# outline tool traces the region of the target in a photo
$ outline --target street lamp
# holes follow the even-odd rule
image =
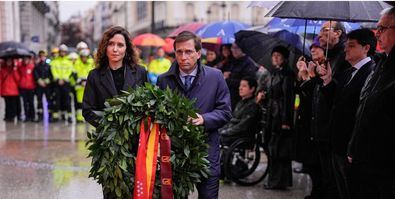
[[[226,11],[225,13],[226,7],[226,3],[223,1],[220,6],[221,6],[221,7],[223,11],[223,20],[227,19],[226,18]]]

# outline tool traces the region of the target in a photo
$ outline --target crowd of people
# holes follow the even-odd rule
[[[384,10],[378,23],[376,34],[371,30],[363,28],[351,31],[347,35],[342,21],[326,21],[310,48],[312,58],[301,56],[295,64],[288,61],[289,51],[284,47],[278,46],[273,49],[271,56],[274,69],[267,75],[258,76],[258,85],[243,77],[240,82],[227,79],[236,76],[231,72],[228,77],[224,72],[231,94],[232,105],[236,104],[231,121],[220,130],[224,145],[239,137],[251,137],[250,126],[259,122],[254,114],[262,114],[257,111],[251,111],[251,93],[256,93],[255,103],[266,107],[268,113],[265,118],[267,124],[264,128],[270,161],[268,179],[265,189],[283,190],[292,185],[292,174],[291,159],[303,163],[303,169],[299,171],[309,174],[312,180],[312,192],[307,198],[331,199],[368,198],[395,198],[395,192],[395,144],[394,129],[391,124],[395,121],[394,109],[395,95],[394,56],[395,36],[395,8]],[[239,57],[236,51],[238,45],[232,45],[232,53],[235,58]],[[233,62],[247,71],[250,65]],[[241,101],[234,97],[237,88],[238,84]],[[230,69],[241,76],[248,75],[240,70]],[[384,52],[376,52],[377,43]],[[250,94],[246,95],[246,87]]]
[[[78,53],[69,53],[68,47],[63,44],[56,48],[52,49],[50,58],[44,50],[39,51],[37,55],[31,51],[31,56],[20,58],[6,57],[1,64],[0,75],[1,79],[0,84],[0,93],[5,102],[5,113],[4,120],[8,122],[12,122],[16,120],[28,122],[35,122],[42,121],[44,117],[44,109],[46,108],[49,113],[49,122],[55,122],[63,119],[72,122],[72,115],[71,98],[74,97],[74,102],[76,113],[75,117],[78,122],[83,122],[82,111],[82,100],[86,79],[90,70],[94,68],[94,61],[86,43],[81,41],[76,48]],[[43,106],[43,101],[44,95],[46,100],[46,106]],[[23,101],[23,108],[21,105]],[[22,109],[24,113],[22,116]]]
[[[343,24],[338,21],[329,21],[324,23],[317,37],[310,47],[312,58],[301,56],[295,64],[289,58],[290,51],[281,45],[272,49],[271,56],[273,70],[268,71],[266,66],[258,66],[236,43],[221,46],[218,50],[207,49],[205,59],[202,55],[200,40],[191,32],[183,32],[175,40],[175,61],[167,59],[162,48],[156,49],[157,57],[148,64],[143,63],[135,46],[130,43],[130,35],[121,27],[114,27],[105,32],[94,61],[85,43],[77,45],[78,56],[67,56],[68,48],[64,45],[52,51],[52,58],[48,64],[45,51],[39,51],[38,57],[28,57],[21,60],[5,59],[0,71],[1,83],[1,96],[5,99],[6,108],[4,120],[22,119],[19,95],[23,100],[25,121],[34,121],[43,119],[42,97],[46,96],[51,122],[61,119],[60,112],[64,113],[63,118],[71,121],[71,96],[75,97],[76,121],[86,121],[97,127],[101,116],[96,112],[104,109],[104,100],[120,94],[122,90],[150,82],[162,88],[170,87],[197,101],[196,106],[200,111],[191,122],[196,125],[204,125],[209,137],[209,162],[213,176],[198,186],[199,195],[216,199],[218,192],[219,166],[219,138],[224,145],[229,145],[236,139],[244,137],[254,137],[257,122],[262,119],[266,121],[263,127],[270,160],[268,181],[264,188],[282,190],[292,186],[292,159],[304,164],[302,172],[308,173],[312,180],[312,192],[307,198],[319,199],[378,198],[386,199],[394,196],[395,154],[394,129],[391,123],[395,121],[395,75],[394,71],[395,19],[395,8],[384,10],[377,27],[376,34],[368,29],[357,29],[346,34]],[[34,95],[37,95],[38,107],[34,107]],[[384,52],[376,52],[377,42]],[[267,110],[265,116],[261,111],[263,106]]]

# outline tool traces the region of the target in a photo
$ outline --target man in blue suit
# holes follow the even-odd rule
[[[177,36],[174,43],[174,48],[177,61],[173,63],[169,71],[159,76],[157,84],[162,90],[168,87],[179,92],[195,102],[195,106],[199,111],[196,118],[192,118],[190,122],[195,125],[203,125],[208,137],[207,141],[209,145],[209,154],[208,159],[210,163],[210,177],[197,185],[199,198],[206,199],[213,199],[218,198],[220,169],[220,159],[219,136],[218,129],[228,122],[231,117],[231,107],[229,90],[222,74],[220,70],[200,64],[201,50],[201,39],[189,31],[184,31]]]

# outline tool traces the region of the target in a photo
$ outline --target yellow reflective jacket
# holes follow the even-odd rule
[[[67,56],[61,57],[59,56],[50,62],[51,68],[51,72],[53,76],[54,81],[56,81],[60,79],[65,81],[68,82],[69,82],[71,74],[72,74],[74,69],[73,64],[68,58]]]
[[[156,74],[154,75],[159,75],[168,71],[171,65],[171,61],[166,58],[159,58],[152,60],[149,64],[148,68],[148,72],[151,73]]]
[[[89,73],[93,68],[94,70],[95,64],[94,66],[94,61],[92,58],[88,58],[86,63],[83,63],[81,59],[79,58],[78,58],[75,63],[74,66],[74,70],[76,74],[76,82],[78,83],[83,80],[86,80]]]

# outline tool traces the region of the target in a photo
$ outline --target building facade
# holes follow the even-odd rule
[[[21,39],[20,34],[20,26],[19,7],[19,3],[21,2],[15,1],[0,1],[0,42],[7,41],[15,41],[20,42]]]

